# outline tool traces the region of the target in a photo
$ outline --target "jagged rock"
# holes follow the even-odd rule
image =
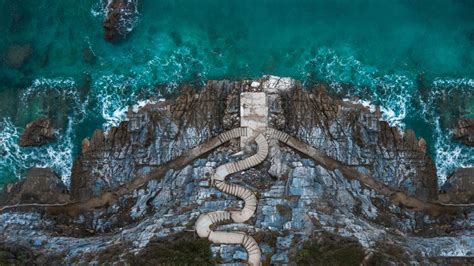
[[[435,169],[431,160],[426,154],[426,143],[409,130],[403,133],[381,120],[380,112],[376,107],[372,110],[359,104],[340,100],[326,93],[323,86],[316,87],[313,91],[303,90],[301,84],[293,80],[274,77],[265,77],[259,80],[229,81],[210,81],[198,92],[187,86],[177,99],[129,108],[126,121],[106,132],[97,129],[91,138],[83,140],[83,150],[74,163],[71,186],[74,202],[103,194],[115,194],[119,199],[96,208],[78,209],[74,219],[63,221],[53,214],[43,215],[32,213],[0,213],[0,234],[7,243],[29,242],[36,248],[64,255],[64,263],[88,263],[96,261],[113,246],[120,245],[120,253],[136,253],[157,239],[169,238],[181,232],[193,230],[197,218],[200,214],[218,210],[235,210],[243,208],[242,202],[209,186],[209,178],[218,165],[244,158],[252,153],[237,153],[240,149],[239,141],[229,142],[188,163],[175,165],[142,185],[122,194],[118,193],[123,184],[130,184],[199,144],[226,130],[239,126],[239,93],[251,91],[266,91],[269,104],[269,125],[280,129],[300,139],[342,163],[337,165],[350,166],[390,187],[389,191],[402,191],[429,202],[437,197]],[[307,241],[320,232],[327,232],[358,241],[357,247],[364,250],[364,260],[374,254],[387,253],[391,261],[398,263],[410,262],[429,263],[427,256],[471,256],[474,245],[472,230],[474,212],[468,210],[456,216],[435,217],[394,203],[391,193],[382,193],[358,179],[350,179],[342,169],[329,169],[281,142],[270,143],[270,158],[254,168],[229,176],[227,181],[245,186],[256,193],[258,200],[256,214],[247,224],[218,225],[216,230],[241,231],[255,237],[267,263],[292,263]],[[243,248],[235,245],[212,245],[211,251],[225,263],[244,259]],[[94,237],[72,237],[64,227],[81,227],[93,232]],[[388,251],[382,248],[383,244],[390,246]]]
[[[230,124],[224,124],[224,117],[238,117],[239,109],[235,101],[239,86],[225,81],[208,82],[205,90],[198,93],[187,87],[183,88],[183,93],[175,100],[164,103],[151,103],[138,110],[130,109],[127,115],[127,119],[118,126],[113,128],[106,134],[101,130],[96,130],[90,140],[84,140],[82,153],[75,162],[73,166],[71,180],[71,194],[76,199],[83,199],[99,195],[104,189],[113,188],[128,182],[141,175],[146,171],[154,168],[180,155],[187,150],[220,133],[229,127],[233,128],[239,126],[239,120],[234,118]],[[228,99],[230,104],[226,105]]]
[[[108,41],[114,42],[125,38],[128,33],[130,33],[134,26],[135,21],[137,14],[137,0],[108,0],[106,18],[103,24],[104,30],[104,38]]]
[[[33,50],[33,48],[31,44],[17,44],[19,45],[14,45],[10,46],[6,54],[5,58],[6,62],[10,67],[15,68],[20,68],[25,64],[32,54]]]
[[[7,205],[23,203],[62,203],[68,201],[69,197],[66,186],[63,183],[58,175],[49,168],[31,168],[28,172],[25,179],[16,183],[9,185],[8,186],[5,193],[2,197],[2,201],[1,205]]]
[[[441,188],[440,200],[447,203],[470,203],[474,202],[474,168],[459,168],[451,175],[448,178]]]
[[[474,146],[474,119],[470,118],[465,118],[458,120],[457,126],[454,131],[454,138],[469,146]]]
[[[424,199],[435,198],[437,194],[437,178],[434,163],[426,153],[426,142],[422,139],[417,139],[413,131],[409,130],[403,133],[399,129],[392,127],[386,122],[381,120],[381,115],[378,109],[372,111],[360,104],[344,101],[330,97],[323,86],[317,86],[311,91],[303,90],[302,85],[296,84],[294,89],[281,92],[281,103],[286,122],[285,131],[324,152],[331,157],[348,165],[361,167],[366,169],[377,179],[394,188],[401,188],[412,194]]]
[[[40,146],[46,144],[51,141],[55,139],[53,126],[51,120],[46,118],[41,118],[28,123],[19,141],[19,145],[23,147],[32,146]]]

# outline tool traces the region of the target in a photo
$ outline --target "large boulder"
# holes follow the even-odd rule
[[[439,199],[443,202],[450,203],[470,203],[474,202],[474,168],[459,168],[451,175],[448,178],[441,188]]]
[[[137,14],[137,10],[136,1],[128,0],[109,0],[107,6],[107,13],[106,18],[103,24],[104,30],[104,38],[108,41],[114,42],[125,38],[128,33],[132,30],[135,23],[136,18]]]
[[[69,197],[66,187],[59,176],[49,168],[31,168],[28,172],[25,179],[16,183],[8,185],[5,193],[0,201],[1,205],[7,205],[25,203],[63,203],[68,201]]]
[[[19,141],[19,145],[23,147],[32,146],[40,146],[45,144],[55,139],[54,133],[54,129],[51,120],[44,118],[39,119],[35,120],[28,124],[27,125],[24,132],[21,137]]]
[[[6,53],[5,58],[6,63],[11,67],[17,69],[22,67],[32,55],[33,49],[31,44],[16,44],[18,45],[14,45],[10,46]]]
[[[472,118],[464,118],[459,120],[457,126],[454,131],[454,138],[469,146],[474,146],[474,119]]]

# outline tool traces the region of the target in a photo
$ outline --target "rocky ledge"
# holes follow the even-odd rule
[[[69,195],[66,187],[59,176],[50,169],[46,168],[32,168],[27,173],[25,179],[17,183],[11,184],[7,186],[6,193],[3,194],[4,198],[1,200],[4,205],[40,203],[64,203],[69,201]]]
[[[459,174],[449,180],[452,184],[439,195],[435,167],[426,150],[426,143],[410,130],[403,132],[383,121],[379,109],[358,104],[356,100],[346,101],[330,95],[325,84],[304,89],[299,82],[288,78],[266,76],[258,80],[226,81],[210,81],[202,88],[184,86],[176,99],[163,102],[150,100],[145,106],[130,106],[126,120],[107,132],[96,130],[91,138],[83,141],[82,152],[73,165],[70,192],[71,200],[68,204],[36,206],[10,206],[0,209],[0,241],[6,245],[29,245],[28,253],[33,257],[46,250],[49,257],[40,261],[59,260],[64,263],[141,262],[145,259],[157,263],[181,262],[191,264],[183,255],[193,249],[197,263],[233,263],[246,261],[245,249],[235,245],[212,245],[190,233],[199,214],[220,210],[240,209],[243,205],[237,199],[209,186],[209,178],[220,164],[243,159],[256,152],[251,149],[241,149],[239,140],[232,140],[220,146],[215,144],[220,134],[241,125],[240,96],[242,92],[265,92],[268,109],[267,126],[284,132],[303,143],[299,150],[272,140],[266,161],[253,168],[229,176],[228,180],[256,192],[258,203],[255,216],[247,223],[216,226],[216,230],[244,231],[258,242],[264,264],[302,263],[307,264],[327,263],[336,265],[346,260],[352,263],[447,263],[451,261],[472,262],[474,243],[472,232],[474,213],[471,207],[472,192],[463,188],[470,175]],[[302,152],[306,146],[317,151],[310,154]],[[163,248],[168,246],[181,247],[172,250]],[[23,194],[17,188],[13,194]]]
[[[457,126],[454,131],[454,138],[469,146],[474,146],[474,119],[470,118],[464,118],[459,120]]]
[[[46,144],[55,139],[55,133],[52,124],[51,120],[46,118],[40,118],[33,121],[26,125],[26,127],[19,141],[19,145],[23,147],[32,146],[40,146]]]

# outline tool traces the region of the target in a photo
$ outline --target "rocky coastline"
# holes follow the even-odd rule
[[[194,224],[200,214],[218,210],[243,208],[240,201],[209,186],[209,178],[218,165],[248,157],[253,151],[240,152],[240,143],[237,139],[220,146],[213,146],[213,140],[225,131],[240,127],[240,95],[244,92],[265,92],[268,105],[268,126],[288,134],[319,153],[309,154],[274,141],[270,145],[268,157],[259,166],[229,176],[229,181],[244,186],[257,194],[258,203],[256,214],[248,223],[219,225],[220,230],[242,231],[252,236],[260,246],[263,264],[320,263],[337,263],[336,259],[344,254],[356,263],[447,263],[451,261],[472,262],[474,243],[472,228],[474,220],[472,170],[459,170],[443,185],[438,188],[435,165],[427,153],[425,140],[418,138],[412,130],[401,131],[382,120],[380,110],[330,95],[323,83],[306,89],[295,79],[265,76],[257,80],[210,81],[202,88],[183,85],[176,99],[149,103],[142,107],[130,106],[125,121],[108,131],[97,129],[90,139],[84,139],[81,153],[74,162],[70,187],[66,189],[52,173],[44,169],[32,169],[25,180],[11,186],[3,196],[0,209],[0,242],[5,246],[17,246],[7,251],[14,257],[21,251],[32,261],[45,261],[61,264],[115,262],[139,263],[141,257],[165,264],[169,258],[177,259],[188,246],[201,250],[198,262],[211,263],[246,262],[246,251],[240,246],[211,244],[194,236]],[[182,242],[183,250],[164,253],[155,250]],[[334,246],[334,255],[327,255]]]

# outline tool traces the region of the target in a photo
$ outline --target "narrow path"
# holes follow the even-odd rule
[[[248,251],[248,264],[253,265],[261,265],[261,252],[255,240],[251,237],[242,232],[227,232],[213,231],[211,226],[225,222],[242,223],[249,220],[255,213],[257,205],[257,200],[255,194],[246,188],[224,181],[227,175],[251,168],[261,163],[268,156],[268,143],[262,133],[255,138],[259,149],[255,155],[240,161],[227,163],[218,167],[212,177],[211,184],[224,193],[236,196],[244,200],[245,204],[243,209],[239,211],[217,211],[201,215],[196,222],[196,230],[199,236],[207,238],[212,242],[218,244],[240,244]],[[99,196],[84,201],[72,202],[60,204],[19,204],[0,207],[0,213],[9,210],[25,211],[30,210],[44,210],[52,215],[65,213],[75,218],[83,212],[101,208],[115,203],[124,195],[147,184],[151,179],[161,179],[170,169],[177,170],[182,168],[201,156],[213,150],[232,139],[250,136],[252,132],[250,128],[242,127],[227,131],[189,150],[179,157],[160,166],[147,175],[137,178],[125,185],[106,191]],[[444,213],[449,214],[455,214],[472,209],[474,204],[454,204],[434,202],[427,202],[390,187],[370,176],[362,174],[355,167],[347,165],[326,155],[310,145],[283,132],[272,128],[266,128],[267,138],[273,138],[309,157],[326,169],[333,171],[337,170],[341,172],[344,177],[350,180],[357,180],[362,184],[391,199],[394,204],[398,204],[412,210],[425,212],[433,216],[437,216]]]
[[[43,209],[53,214],[58,213],[65,213],[74,217],[81,212],[102,207],[117,202],[119,198],[130,192],[147,184],[150,180],[162,178],[170,169],[177,170],[182,168],[194,160],[220,146],[230,140],[229,136],[239,136],[241,128],[236,128],[223,133],[191,149],[174,159],[160,166],[153,170],[148,174],[137,178],[125,185],[103,192],[100,196],[94,197],[84,201],[72,201],[60,204],[41,204],[37,203],[8,205],[0,207],[0,213],[4,211],[13,210]],[[408,195],[401,191],[396,190],[369,176],[361,174],[355,167],[346,165],[339,161],[333,159],[319,151],[310,145],[283,132],[268,127],[266,134],[271,137],[306,155],[325,168],[329,170],[339,170],[346,178],[359,180],[362,184],[373,189],[382,194],[391,198],[394,203],[400,203],[415,211],[426,211],[435,216],[443,212],[452,213],[457,213],[474,207],[474,203],[464,204],[432,202],[427,202]]]
[[[201,215],[196,222],[195,229],[200,238],[207,238],[212,242],[216,244],[235,244],[242,245],[246,250],[248,254],[248,264],[252,266],[261,265],[261,252],[256,240],[243,232],[229,232],[215,231],[211,228],[213,225],[228,222],[243,223],[249,220],[255,213],[257,205],[257,199],[254,193],[250,190],[244,187],[226,182],[225,179],[228,175],[254,167],[264,161],[268,154],[268,143],[263,135],[259,134],[255,139],[259,149],[255,155],[239,161],[227,163],[218,167],[213,175],[211,179],[211,184],[224,193],[238,197],[244,200],[244,208],[239,211],[215,211]],[[223,135],[222,137],[226,140],[229,138],[235,138],[243,136],[250,136],[251,132],[250,128],[241,128],[241,135]]]
[[[412,196],[407,195],[405,192],[392,188],[369,175],[365,175],[359,172],[355,167],[347,165],[328,156],[322,153],[310,145],[286,133],[272,128],[268,128],[266,133],[268,137],[276,139],[290,147],[308,156],[324,168],[332,171],[339,170],[345,178],[352,180],[358,180],[362,184],[376,191],[381,194],[390,198],[393,203],[402,205],[414,211],[423,211],[428,213],[433,216],[437,216],[444,213],[451,214],[455,214],[466,210],[470,208],[474,207],[474,204],[449,204],[437,202],[427,202]]]

